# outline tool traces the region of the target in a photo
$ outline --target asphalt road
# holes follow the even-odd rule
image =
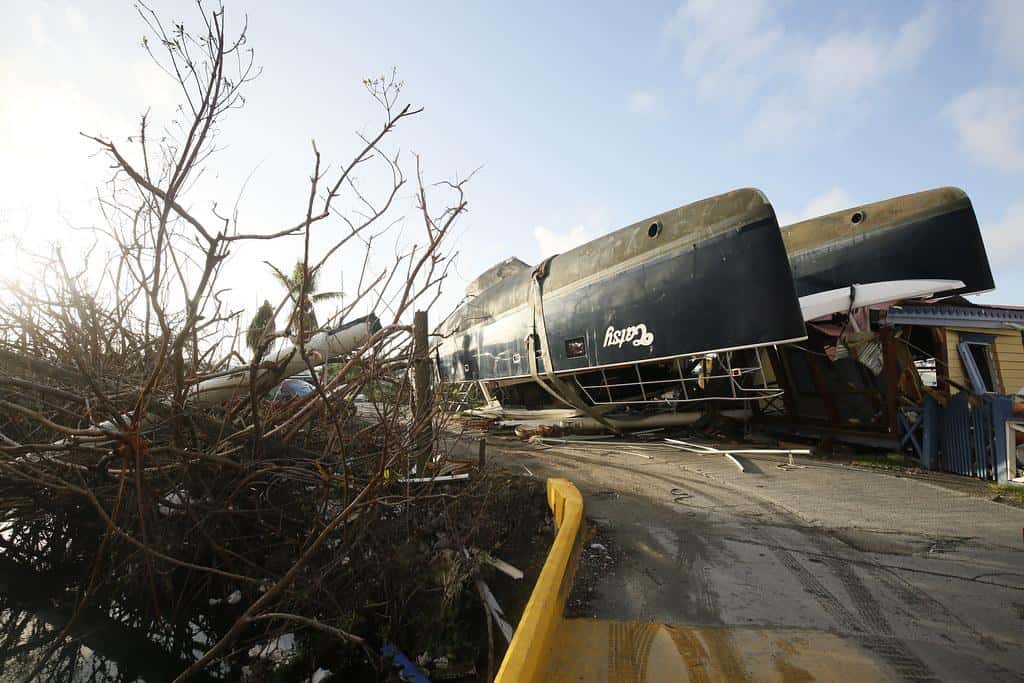
[[[751,626],[815,629],[834,634],[874,656],[896,680],[1024,681],[1024,511],[912,478],[796,459],[801,468],[780,467],[782,457],[741,457],[746,473],[722,456],[692,455],[659,444],[628,449],[613,440],[585,445],[537,446],[509,438],[488,436],[489,462],[541,477],[556,476],[572,479],[584,494],[587,515],[598,534],[585,543],[572,608],[577,616],[711,626]]]

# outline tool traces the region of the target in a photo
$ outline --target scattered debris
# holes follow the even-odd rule
[[[486,563],[490,564],[500,571],[514,579],[518,580],[523,578],[524,574],[521,570],[502,560],[480,550],[479,555]]]
[[[504,618],[504,613],[489,587],[483,579],[477,578],[475,582],[476,587],[486,607],[508,643],[510,642],[514,632],[513,628]]]
[[[732,448],[725,447],[717,448],[706,445],[666,438],[664,441],[671,446],[694,452],[712,454],[767,455],[811,455],[811,449],[766,449]]]
[[[422,477],[398,479],[398,483],[430,483],[439,482],[460,481],[469,480],[469,474],[459,474],[457,475],[442,475],[434,477]]]
[[[265,643],[256,645],[249,649],[248,653],[251,658],[262,658],[269,659],[280,662],[286,659],[291,655],[295,648],[296,638],[294,633],[286,633]]]
[[[784,471],[802,469],[807,467],[803,465],[799,465],[794,462],[793,455],[791,452],[788,457],[787,463],[778,464],[777,468]]]
[[[604,525],[588,518],[585,533],[585,539],[580,551],[576,574],[566,605],[566,617],[595,617],[591,607],[596,597],[596,586],[606,577],[614,573],[621,559],[621,552]]]
[[[388,642],[381,649],[383,656],[391,660],[395,666],[399,669],[398,673],[402,680],[412,683],[430,683],[429,679],[420,670],[394,643]]]
[[[575,439],[532,436],[529,442],[549,446],[560,445],[587,450],[600,449],[603,454],[621,454],[630,455],[646,459],[653,460],[654,456],[646,452],[651,444],[643,442],[624,442],[616,441],[609,443],[603,440],[579,438]],[[607,438],[614,439],[619,438],[610,434]]]
[[[190,501],[187,495],[178,490],[174,490],[163,497],[157,507],[158,513],[164,516],[183,515],[187,512],[187,506]]]

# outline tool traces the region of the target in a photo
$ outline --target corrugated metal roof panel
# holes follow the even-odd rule
[[[987,328],[1024,328],[1024,310],[1017,308],[1005,308],[975,305],[970,306],[934,304],[932,305],[900,305],[890,307],[886,315],[886,324],[918,325],[925,326],[965,326]]]

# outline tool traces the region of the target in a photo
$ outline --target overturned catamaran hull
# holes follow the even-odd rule
[[[633,373],[632,384],[643,384],[645,375],[656,383],[658,373],[646,370],[678,359],[795,341],[806,336],[786,253],[772,207],[760,191],[741,189],[691,204],[636,223],[532,267],[511,259],[485,273],[469,288],[470,299],[444,322],[436,357],[440,379],[447,382],[482,382],[497,386],[526,382],[555,385],[554,376],[570,376],[575,390],[601,386],[612,404],[613,388],[630,382],[614,382],[615,368]],[[576,391],[589,404],[604,402],[584,391]],[[603,376],[598,384],[577,381],[597,373]],[[626,391],[646,395],[641,386]]]
[[[949,285],[928,293],[933,296],[973,293],[994,289],[994,284],[978,222],[968,196],[958,188],[946,187],[893,198],[836,212],[783,227],[782,234],[789,256],[797,293],[802,298],[830,291],[847,289],[852,285],[914,281],[947,281]]]

